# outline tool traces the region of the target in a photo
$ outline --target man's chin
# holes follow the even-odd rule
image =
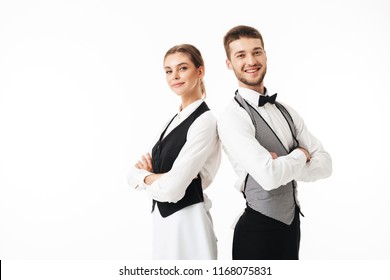
[[[248,86],[256,87],[261,85],[263,81],[263,79],[252,80],[246,79],[241,79],[240,81],[244,84]]]

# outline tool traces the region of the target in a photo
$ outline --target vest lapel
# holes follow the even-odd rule
[[[274,152],[281,156],[289,154],[290,150],[283,145],[281,141],[277,135],[270,126],[253,106],[252,106],[246,101],[238,94],[236,94],[235,98],[238,103],[246,110],[251,118],[253,124],[254,124],[256,136],[255,136],[261,144],[264,147],[270,152]],[[294,140],[294,149],[298,146],[298,142],[295,135],[295,128],[291,117],[286,110],[281,104],[276,102],[277,107],[281,112],[288,124]],[[270,139],[275,138],[278,140],[276,141],[270,141]],[[256,119],[259,120],[259,117],[261,121],[256,121]],[[257,118],[253,115],[256,114]]]

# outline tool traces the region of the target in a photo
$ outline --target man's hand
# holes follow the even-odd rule
[[[278,155],[274,152],[270,152],[270,153],[272,157],[272,159],[274,159],[278,158]]]

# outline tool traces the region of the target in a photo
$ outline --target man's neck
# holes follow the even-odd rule
[[[241,84],[239,85],[240,87],[250,89],[257,92],[257,93],[261,95],[265,95],[266,91],[264,86],[262,82],[261,85],[257,86],[249,86],[245,84]]]

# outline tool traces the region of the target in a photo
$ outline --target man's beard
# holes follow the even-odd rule
[[[258,86],[262,83],[266,73],[266,66],[262,66],[259,70],[259,71],[263,69],[263,67],[264,67],[264,71],[258,79],[254,81],[249,81],[243,77],[238,73],[235,71],[234,71],[236,76],[238,80],[246,85],[251,86]]]

